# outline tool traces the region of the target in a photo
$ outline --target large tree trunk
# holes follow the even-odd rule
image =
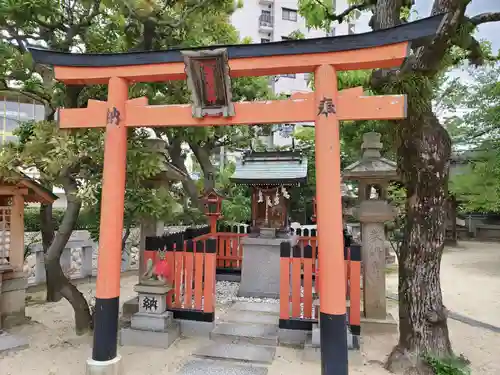
[[[400,333],[398,345],[394,348],[387,362],[387,368],[397,373],[405,373],[426,374],[429,370],[420,359],[427,354],[445,358],[453,353],[448,333],[446,309],[443,304],[440,282],[440,265],[445,239],[448,185],[449,162],[451,151],[451,141],[447,132],[440,124],[432,111],[430,101],[424,111],[415,109],[410,103],[407,119],[398,123],[402,141],[398,150],[398,163],[402,178],[407,190],[407,217],[404,237],[399,256],[399,313]]]
[[[91,326],[91,316],[88,304],[84,296],[68,279],[63,272],[60,263],[60,257],[71,235],[79,214],[81,206],[81,200],[76,196],[77,190],[77,185],[75,180],[71,177],[65,177],[63,185],[67,199],[67,207],[62,222],[47,251],[45,257],[47,300],[49,302],[56,302],[65,297],[72,306],[75,313],[75,325],[77,334],[83,334],[89,330]]]

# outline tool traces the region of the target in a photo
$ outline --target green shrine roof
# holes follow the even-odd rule
[[[244,154],[241,162],[237,163],[235,172],[230,179],[233,182],[238,184],[259,185],[297,185],[301,183],[305,183],[307,179],[307,157],[300,152],[296,151],[267,151],[265,152],[252,152]]]

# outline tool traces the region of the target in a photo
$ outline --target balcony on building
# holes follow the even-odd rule
[[[262,32],[269,32],[273,30],[274,19],[271,13],[271,11],[265,11],[263,10],[261,15],[259,17],[259,30]]]
[[[274,2],[274,0],[259,0],[259,4],[264,5],[272,5]]]

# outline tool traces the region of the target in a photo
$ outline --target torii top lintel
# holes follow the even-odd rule
[[[111,77],[121,77],[133,82],[149,82],[185,79],[186,75],[182,51],[218,48],[226,48],[228,57],[231,77],[272,75],[313,72],[317,66],[325,64],[334,65],[337,70],[348,70],[399,67],[408,55],[410,47],[424,43],[434,36],[442,23],[445,15],[438,15],[395,27],[366,33],[322,38],[286,41],[261,44],[251,44],[181,49],[172,49],[160,51],[102,54],[79,54],[65,53],[35,48],[30,48],[33,58],[36,62],[54,66],[56,79],[67,84],[106,84]]]

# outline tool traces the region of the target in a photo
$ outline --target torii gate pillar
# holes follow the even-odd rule
[[[126,175],[127,136],[126,119],[122,117],[125,112],[125,104],[128,98],[128,83],[124,78],[113,77],[109,79],[108,92],[108,111],[104,150],[104,161],[99,245],[98,262],[98,269],[96,286],[95,325],[94,330],[92,358],[87,361],[87,374],[107,374],[112,375],[119,374],[121,358],[117,352],[117,344],[120,286],[120,280],[124,206]]]
[[[316,171],[317,220],[318,232],[319,264],[323,271],[319,281],[320,299],[320,330],[322,375],[339,374],[348,374],[348,357],[346,315],[345,288],[344,272],[337,272],[344,269],[344,245],[339,234],[343,232],[342,221],[340,151],[339,124],[335,106],[338,102],[337,77],[335,68],[330,65],[322,65],[315,69],[315,103],[318,109],[315,125]]]

